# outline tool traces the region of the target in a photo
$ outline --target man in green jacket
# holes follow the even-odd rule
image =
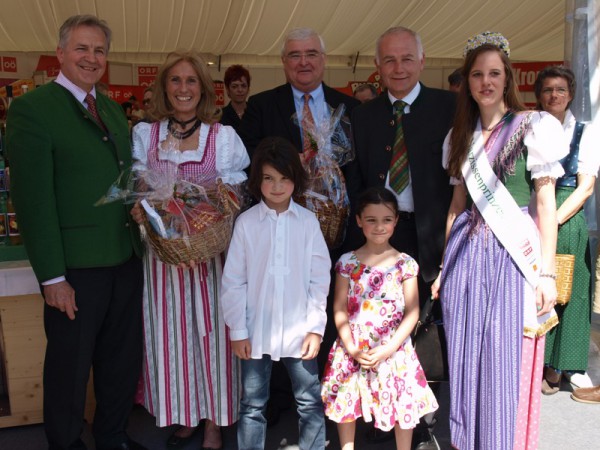
[[[96,407],[93,429],[97,449],[138,449],[143,447],[127,438],[125,428],[133,401],[141,364],[142,336],[141,332],[143,273],[139,253],[140,245],[137,227],[131,222],[128,209],[122,204],[114,203],[98,207],[93,205],[131,162],[128,126],[120,106],[95,90],[94,86],[105,72],[111,32],[106,23],[93,15],[72,16],[61,26],[57,54],[62,69],[56,80],[16,99],[10,107],[7,125],[7,145],[11,168],[13,198],[25,246],[33,269],[41,285],[45,302],[44,319],[47,344],[44,372],[44,422],[50,449],[86,449],[81,439],[87,380],[93,366]]]

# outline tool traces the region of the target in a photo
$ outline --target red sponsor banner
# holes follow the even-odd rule
[[[381,82],[380,81],[380,77],[379,73],[376,71],[371,74],[367,80],[367,82],[375,86],[377,90],[378,94],[382,92],[384,88]]]
[[[535,80],[539,72],[546,67],[554,65],[562,65],[563,61],[552,61],[548,62],[536,62],[516,63],[512,63],[513,70],[518,87],[520,92],[533,92]]]
[[[156,78],[158,71],[158,66],[137,66],[138,80],[138,85],[145,87],[147,87],[153,84]]]
[[[108,97],[120,104],[126,101],[133,95],[141,102],[145,88],[144,86],[118,85],[109,85]]]
[[[215,90],[216,98],[216,105],[220,107],[226,106],[225,105],[225,86],[223,81],[217,80],[213,80]]]
[[[342,93],[347,95],[349,96],[353,96],[354,92],[354,91],[358,85],[365,83],[363,82],[347,82],[349,83],[345,86],[341,87],[335,87],[335,89]]]
[[[560,65],[564,63],[561,61],[548,61],[544,62],[512,63],[515,79],[521,92],[533,92],[535,80],[539,72],[546,67],[553,65]],[[360,84],[369,83],[375,86],[379,93],[384,89],[384,88],[380,81],[380,77],[377,71],[374,71],[366,81],[350,81],[346,86],[335,88],[339,91],[348,95],[353,96],[355,90]]]
[[[336,87],[335,89],[349,96],[353,96],[355,91],[357,87],[363,84],[372,84],[376,88],[378,93],[382,93],[383,87],[380,82],[380,74],[376,71],[370,75],[366,81],[350,81],[346,86],[340,87]]]
[[[56,77],[60,70],[60,64],[56,56],[52,55],[40,55],[36,69],[36,71],[45,71],[47,77]]]
[[[1,64],[1,70],[4,72],[17,72],[17,57],[4,56],[0,58]]]
[[[47,77],[52,78],[58,76],[60,69],[60,64],[57,57],[54,55],[40,55],[36,69],[36,71],[45,71]],[[109,64],[107,61],[106,65],[106,69],[103,75],[99,81],[109,84]]]

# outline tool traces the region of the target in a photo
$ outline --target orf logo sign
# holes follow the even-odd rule
[[[16,57],[11,57],[5,56],[0,58],[2,70],[4,72],[17,72],[17,62]]]
[[[152,85],[155,81],[158,70],[158,66],[138,66],[138,85],[145,87]]]
[[[215,82],[214,80],[214,85],[216,97],[216,105],[221,107],[225,105],[225,86],[223,81],[217,80]]]

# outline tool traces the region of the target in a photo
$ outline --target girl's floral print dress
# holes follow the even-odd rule
[[[409,336],[394,354],[373,369],[364,369],[349,355],[339,336],[329,354],[322,383],[322,396],[326,415],[332,420],[339,423],[354,421],[361,416],[368,422],[375,420],[375,427],[386,431],[392,429],[397,422],[402,429],[415,428],[421,416],[437,410],[438,404],[426,381],[425,377]],[[418,275],[418,266],[415,260],[403,252],[393,267],[369,267],[360,263],[352,252],[342,255],[335,268],[340,275],[349,279],[348,309],[349,323],[355,343],[365,351],[388,342],[396,331],[403,317],[405,305],[402,287],[403,281]]]

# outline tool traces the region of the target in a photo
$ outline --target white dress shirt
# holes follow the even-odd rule
[[[414,212],[414,202],[412,190],[412,180],[409,166],[409,181],[407,186],[399,195],[389,186],[389,169],[386,178],[385,187],[395,194],[397,198],[399,211]],[[420,83],[417,83],[413,89],[403,99],[397,99],[388,91],[388,96],[392,105],[398,100],[403,100],[406,104],[403,114],[409,114],[411,105],[415,101],[419,94],[421,89]]]
[[[326,322],[326,305],[329,288],[331,263],[327,247],[315,215],[291,200],[288,210],[278,214],[262,201],[239,216],[236,222],[223,273],[220,303],[225,321],[229,327],[231,340],[236,341],[249,338],[251,343],[251,357],[258,360],[264,355],[270,355],[272,360],[288,357],[300,358],[302,344],[308,332],[323,336]]]
[[[579,146],[578,169],[578,174],[584,174],[596,177],[598,173],[598,168],[600,164],[600,152],[598,148],[600,140],[600,134],[598,129],[591,123],[586,123],[582,134]],[[567,140],[570,144],[575,131],[576,119],[570,110],[567,110],[562,126]]]
[[[328,106],[325,100],[324,92],[322,84],[318,84],[320,85],[314,90],[308,93],[310,96],[309,103],[309,107],[316,124],[320,123],[320,122],[329,118],[329,113]],[[305,93],[297,89],[293,86],[291,86],[296,112],[298,119],[298,123],[301,123],[303,118],[304,100],[304,95]]]

